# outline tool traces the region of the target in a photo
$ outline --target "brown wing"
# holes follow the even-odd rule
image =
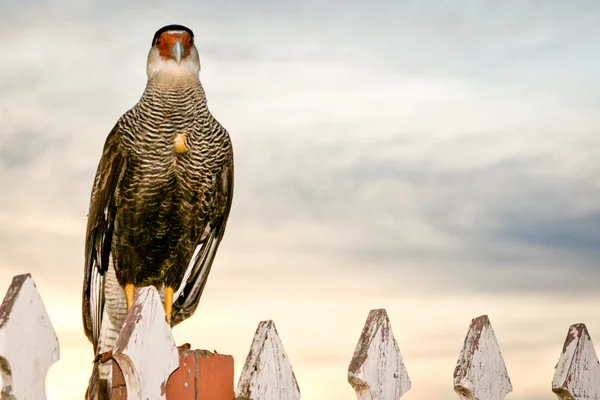
[[[210,231],[205,235],[205,239],[197,244],[198,249],[195,253],[195,257],[192,261],[190,269],[186,273],[184,278],[185,282],[182,282],[183,288],[179,288],[180,294],[174,303],[171,326],[175,326],[192,315],[195,311],[198,305],[219,245],[223,237],[232,202],[233,190],[233,175],[234,171],[233,164],[233,157],[231,157],[229,162],[222,171],[219,188],[220,202],[222,210],[213,220],[209,222]]]
[[[86,336],[92,341],[95,351],[99,337],[105,300],[104,291],[104,281],[110,258],[112,234],[114,229],[115,201],[115,193],[126,164],[125,157],[120,145],[118,127],[117,123],[108,136],[105,143],[102,156],[98,166],[92,190],[87,225],[85,249],[85,260],[82,303],[83,324]]]

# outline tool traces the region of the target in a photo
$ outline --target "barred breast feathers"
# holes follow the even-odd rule
[[[184,78],[164,77],[162,75],[148,81],[146,89],[139,102],[130,110],[122,116],[119,122],[124,147],[136,153],[136,151],[150,155],[154,152],[161,151],[156,145],[173,146],[176,136],[181,133],[186,134],[186,145],[199,146],[201,152],[209,151],[218,163],[223,162],[221,152],[230,146],[228,133],[216,120],[209,111],[204,90],[198,77],[188,76]]]
[[[132,179],[131,184],[139,194],[144,193],[147,203],[150,198],[157,199],[156,195],[167,182],[176,182],[182,190],[180,199],[184,208],[195,207],[193,202],[200,201],[202,213],[213,214],[219,207],[212,206],[217,188],[217,177],[226,166],[232,163],[232,149],[228,132],[210,113],[203,88],[198,78],[174,79],[170,76],[169,79],[156,78],[149,80],[146,89],[139,102],[119,119],[120,136],[124,150],[136,161],[129,164],[132,170],[127,175]],[[178,154],[175,147],[178,134],[185,134],[186,154]]]

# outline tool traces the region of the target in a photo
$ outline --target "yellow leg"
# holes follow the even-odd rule
[[[172,307],[174,291],[174,288],[170,287],[171,286],[166,286],[165,289],[164,300],[165,310],[167,321],[170,325],[171,321]]]
[[[132,284],[126,284],[125,288],[126,296],[127,307],[127,311],[129,311],[133,302],[134,298],[134,294],[135,286]]]

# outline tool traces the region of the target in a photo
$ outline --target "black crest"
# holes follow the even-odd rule
[[[193,40],[194,36],[194,35],[192,30],[184,26],[175,24],[171,24],[173,25],[167,25],[159,29],[155,34],[152,41],[152,45],[154,45],[155,44],[157,39],[165,32],[170,31],[184,31],[188,33]]]

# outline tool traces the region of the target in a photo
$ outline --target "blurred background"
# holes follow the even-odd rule
[[[451,378],[470,320],[489,313],[514,386],[512,400],[552,400],[551,379],[570,323],[585,322],[594,340],[600,344],[600,145],[599,2],[532,1],[315,1],[220,0],[165,2],[143,1],[0,1],[0,293],[4,293],[14,274],[32,272],[61,341],[61,361],[50,370],[47,383],[50,400],[82,399],[91,369],[93,350],[81,329],[81,293],[86,216],[92,182],[105,138],[118,118],[138,101],[146,85],[145,60],[155,31],[166,24],[181,23],[194,30],[202,64],[201,77],[212,113],[231,133],[235,151],[236,177],[234,201],[227,231],[196,315],[175,329],[176,342],[234,355],[238,377],[259,320],[274,319],[298,379],[304,400],[355,399],[345,373],[369,310],[386,307],[414,387],[403,400],[456,399]]]

